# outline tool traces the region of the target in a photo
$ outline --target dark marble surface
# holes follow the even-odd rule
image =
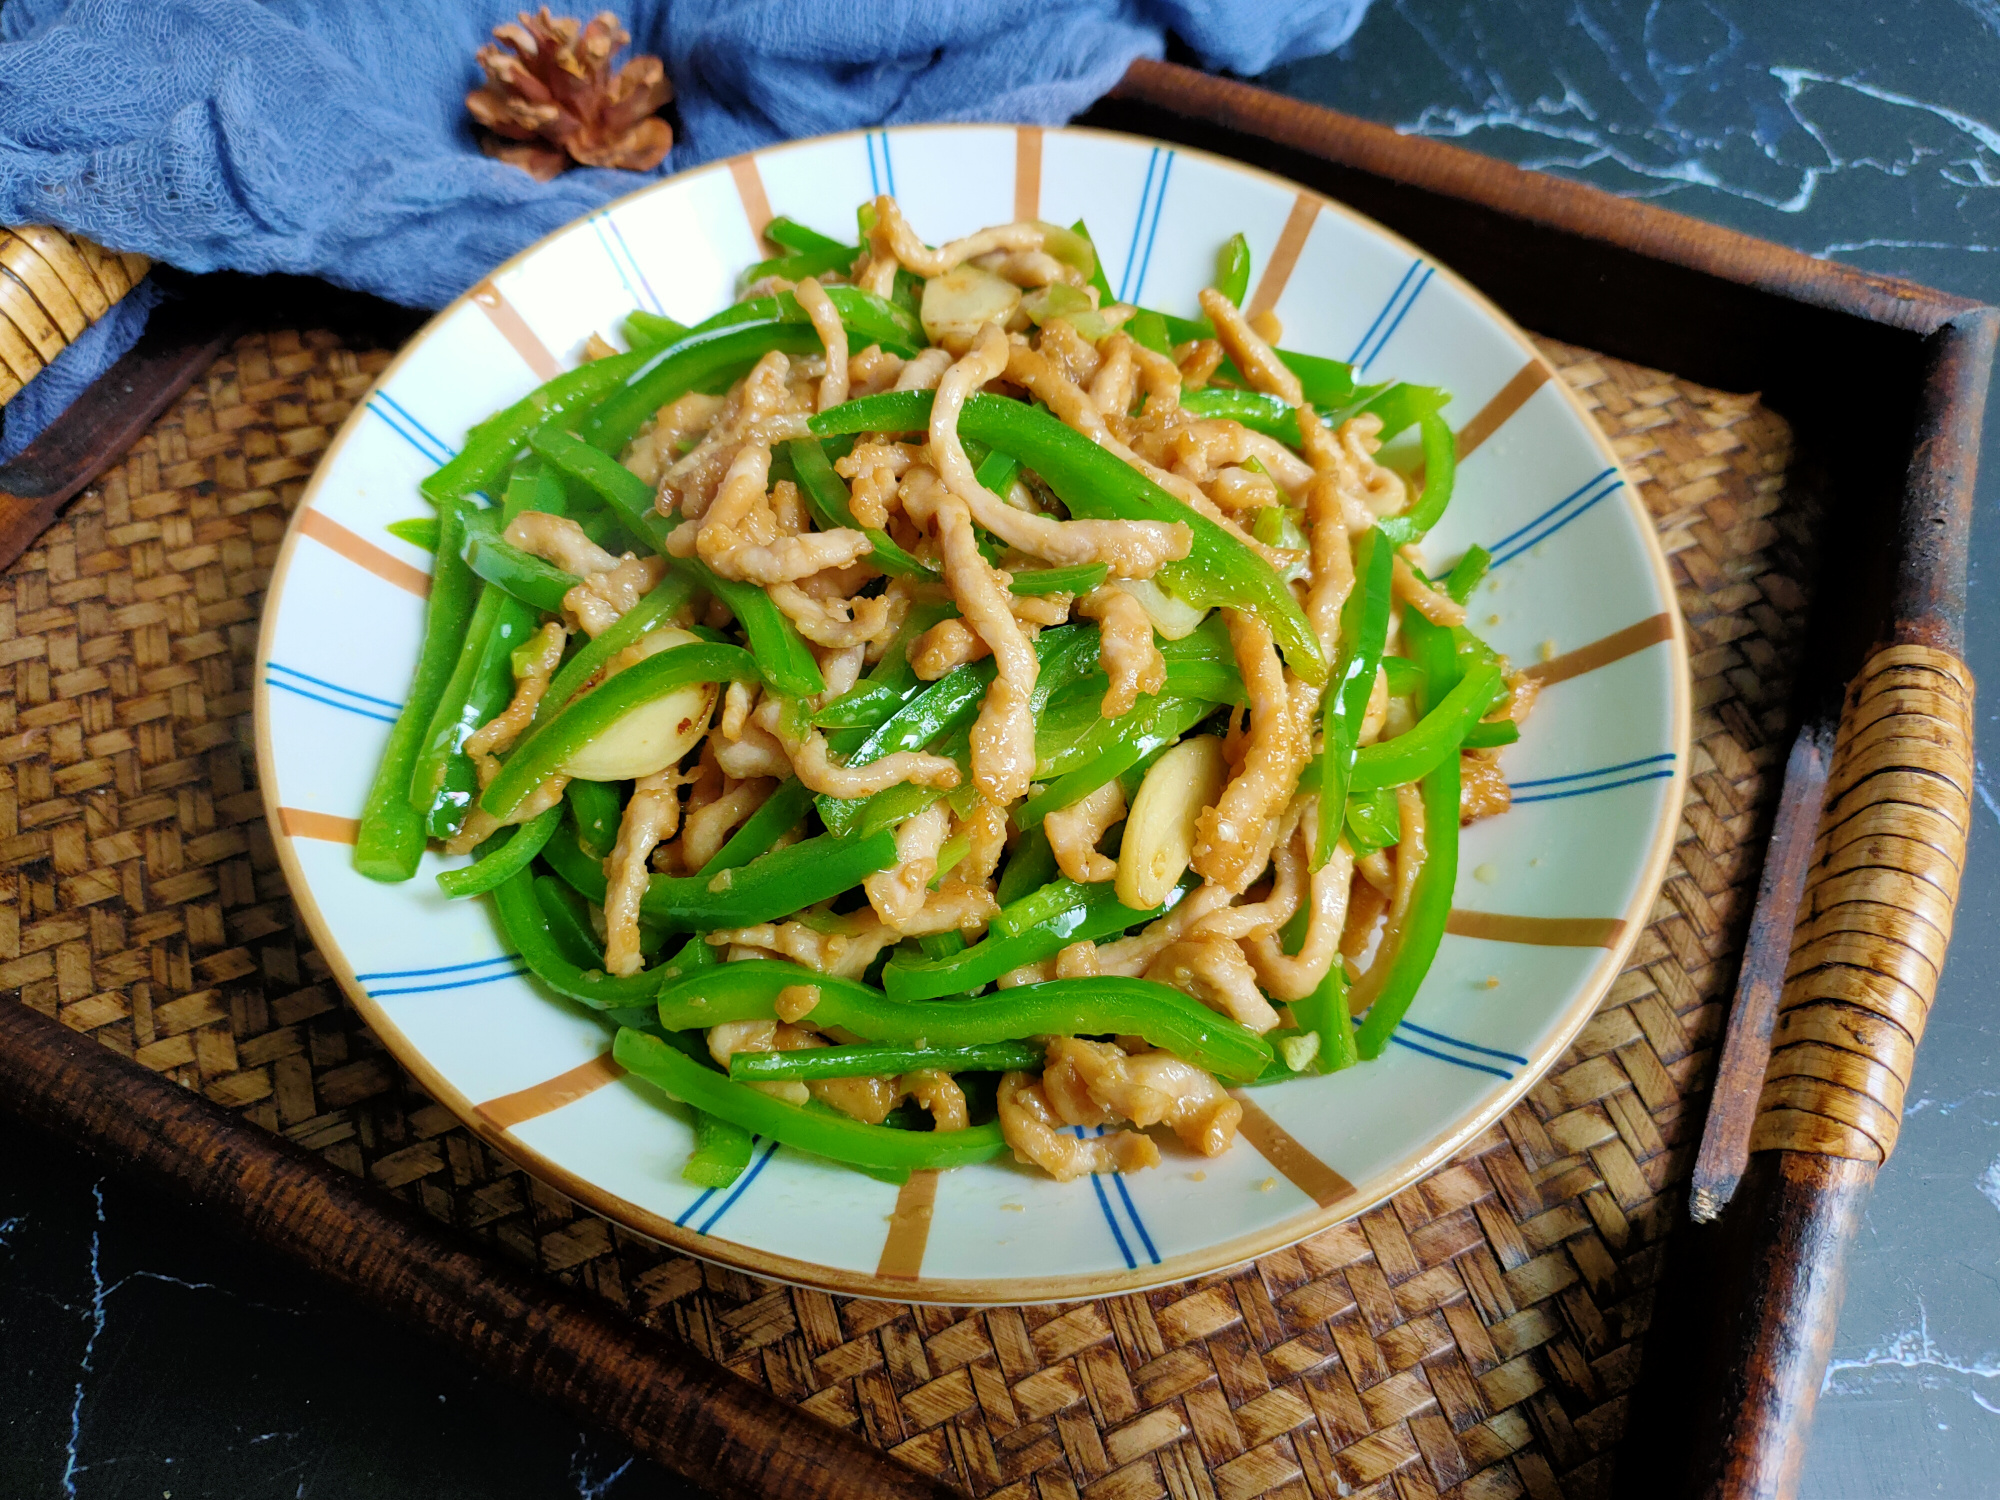
[[[2000,303],[2000,0],[1906,0],[1893,7],[1842,0],[1380,0],[1359,35],[1338,55],[1289,67],[1266,82],[1293,94],[1813,251]],[[495,1386],[150,1191],[114,1179],[45,1138],[0,1121],[0,1497],[191,1500],[197,1497],[650,1497],[693,1493],[629,1455]],[[1807,1461],[1808,1500],[1992,1495],[2000,1474],[2000,1024],[1989,998],[2000,963],[2000,806],[1983,765],[1991,729],[1982,736],[1982,803],[1951,961],[1917,1068],[1900,1149],[1883,1174],[1851,1266],[1850,1292]],[[2000,462],[1982,480],[1968,658],[1985,683],[2000,683]]]

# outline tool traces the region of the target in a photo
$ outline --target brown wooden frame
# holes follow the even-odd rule
[[[1816,595],[1843,605],[1817,611],[1797,716],[1803,729],[1780,806],[1780,855],[1764,882],[1744,962],[1744,993],[1782,983],[1801,897],[1800,848],[1813,836],[1849,684],[1889,646],[1961,655],[1967,539],[1980,424],[2000,314],[1965,300],[1834,265],[1666,212],[1164,63],[1140,62],[1087,122],[1164,137],[1245,159],[1329,193],[1434,251],[1526,327],[1726,389],[1758,391],[1795,426],[1802,447],[1842,454],[1825,478],[1829,523],[1848,540],[1823,564]],[[112,1158],[165,1177],[260,1239],[723,1494],[938,1496],[951,1492],[684,1351],[506,1266],[302,1154],[23,1007],[0,1007],[0,1101]],[[1841,1262],[1878,1164],[1796,1148],[1750,1150],[1776,998],[1735,1007],[1700,1181],[1717,1205],[1743,1180],[1718,1224],[1676,1234],[1639,1392],[1620,1494],[1784,1495],[1791,1490],[1838,1310]],[[138,389],[103,389],[11,472],[23,529],[46,521],[105,462],[205,364],[206,335],[166,325]],[[1853,421],[1854,386],[1865,373],[1873,422]]]

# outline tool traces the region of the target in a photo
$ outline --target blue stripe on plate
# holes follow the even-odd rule
[[[1422,273],[1373,346],[1358,364],[1363,367],[1379,358],[1435,273],[1435,267],[1425,266]]]
[[[1401,1023],[1402,1027],[1423,1036],[1464,1050],[1515,1062],[1525,1066],[1530,1062],[1528,1058],[1502,1050],[1470,1043],[1424,1027],[1406,1019]]]
[[[1672,778],[1673,772],[1671,766],[1606,783],[1577,787],[1523,797],[1513,797],[1511,805],[1518,806],[1533,803],[1573,798],[1656,780]]]
[[[609,217],[601,213],[589,219],[596,239],[629,298],[638,306],[647,306],[627,267],[625,260],[618,252],[605,228]]]
[[[403,704],[370,695],[289,667],[275,661],[267,662],[267,668],[340,693],[344,695],[388,708],[393,712],[400,712]]]
[[[1623,487],[1623,478],[1613,477],[1584,494],[1575,504],[1511,546],[1491,549],[1495,555],[1490,567],[1501,566],[1548,539]]]
[[[479,986],[508,978],[525,976],[531,971],[523,965],[517,968],[493,972],[482,976],[454,982],[369,990],[370,997],[379,999],[384,997],[437,992]]]
[[[879,196],[882,190],[876,159],[874,132],[869,132],[864,134],[864,142],[867,154],[871,187],[871,197]]]
[[[1538,527],[1562,510],[1613,475],[1615,471],[1611,466],[1596,473],[1557,502],[1519,528],[1496,541],[1488,550],[1497,552]]]
[[[1135,302],[1141,298],[1162,213],[1172,167],[1176,153],[1171,149],[1166,152],[1161,168],[1146,234],[1145,245],[1139,264],[1137,277],[1132,286],[1127,300]]]
[[[888,131],[884,130],[879,133],[883,175],[887,185],[887,192],[894,197],[897,191],[890,145],[890,137]]]
[[[688,1223],[715,1195],[718,1189],[708,1188],[701,1192],[683,1213],[674,1222],[677,1227],[686,1227]]]
[[[1091,1174],[1091,1182],[1105,1220],[1110,1228],[1118,1249],[1128,1269],[1136,1269],[1137,1264],[1104,1188],[1100,1174]]]
[[[456,450],[448,443],[427,427],[385,389],[375,391],[374,397],[384,403],[427,441],[448,457],[456,456]]]
[[[772,1141],[735,1186],[723,1203],[698,1227],[697,1232],[706,1235],[742,1197],[772,1158],[778,1148],[778,1142]],[[757,1138],[753,1136],[753,1149]]]
[[[662,313],[662,307],[643,271],[615,219],[608,210],[601,217],[604,225],[615,242],[618,250],[636,280],[646,308],[656,314]]]
[[[403,424],[401,420],[384,406],[371,399],[365,408],[385,423],[414,450],[429,463],[441,466],[446,460],[435,449],[414,431]]]
[[[1152,1264],[1157,1265],[1161,1263],[1161,1258],[1138,1212],[1121,1174],[1113,1174],[1113,1183]]]
[[[1404,298],[1408,291],[1409,301],[1414,302],[1415,292],[1411,290],[1412,281],[1426,268],[1422,259],[1418,258],[1411,263],[1385,303],[1358,342],[1347,362],[1360,368],[1379,353],[1381,345],[1386,343],[1388,334],[1394,331],[1393,324],[1383,333],[1384,324],[1393,318],[1397,324],[1409,307]],[[1377,342],[1377,333],[1382,331],[1382,338]],[[1421,289],[1422,282],[1418,282],[1417,290]]]
[[[521,962],[518,954],[507,954],[492,958],[446,966],[398,971],[382,971],[355,975],[357,981],[365,982],[377,980],[428,977],[439,974],[456,973],[500,965],[511,965]]]
[[[1145,229],[1147,209],[1150,202],[1161,151],[1159,147],[1153,147],[1149,157],[1139,206],[1135,212],[1134,224],[1118,287],[1117,300],[1125,301],[1135,265],[1139,257],[1141,241]]]
[[[1593,770],[1540,779],[1518,781],[1511,784],[1514,789],[1545,787],[1614,774],[1656,764],[1663,761],[1672,762],[1676,757],[1676,752],[1662,752],[1650,756]]]
[[[367,708],[313,692],[277,677],[273,677],[267,671],[266,682],[268,686],[359,716],[383,723],[392,724],[396,723],[396,715],[379,713]]]
[[[1446,1053],[1408,1040],[1399,1034],[1392,1034],[1390,1040],[1398,1045],[1436,1059],[1464,1068],[1489,1074],[1505,1080],[1512,1080],[1512,1073],[1485,1064],[1456,1057]]]

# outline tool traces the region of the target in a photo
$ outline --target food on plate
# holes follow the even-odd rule
[[[1011,1155],[1060,1179],[1157,1164],[1162,1144],[1212,1157],[1231,1148],[1247,1085],[1338,1071],[1381,1053],[1433,960],[1450,910],[1460,823],[1507,807],[1499,750],[1518,738],[1534,689],[1467,628],[1464,602],[1488,562],[1478,547],[1438,570],[1420,548],[1452,496],[1455,449],[1436,388],[1360,381],[1350,365],[1285,349],[1275,317],[1243,312],[1250,252],[1238,235],[1187,317],[1115,302],[1084,226],[1008,223],[932,248],[886,195],[861,207],[858,245],[776,219],[766,235],[784,253],[745,271],[739,301],[692,328],[639,312],[588,361],[488,419],[422,488],[437,509],[433,587],[416,677],[363,812],[356,865],[377,880],[410,880],[427,845],[475,858],[436,877],[449,897],[490,896],[512,945],[542,984],[617,1024],[616,1059],[697,1112],[689,1181],[718,1187],[746,1168],[754,1133],[889,1178]]]

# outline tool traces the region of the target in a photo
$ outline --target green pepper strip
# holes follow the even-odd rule
[[[910,700],[920,688],[929,686],[921,683],[899,686],[884,682],[864,681],[816,711],[810,721],[817,728],[873,730]]]
[[[566,960],[581,969],[601,969],[603,962],[601,947],[589,920],[587,902],[557,877],[539,874],[534,880],[534,891],[546,922],[550,937]]]
[[[456,899],[482,894],[524,870],[547,843],[561,819],[562,809],[556,805],[513,829],[505,842],[469,866],[440,872],[436,880],[446,897]]]
[[[1467,732],[1490,710],[1504,686],[1501,672],[1494,663],[1482,662],[1469,669],[1437,705],[1406,733],[1358,752],[1351,781],[1356,790],[1399,785],[1422,778],[1445,759],[1455,759]]]
[[[474,427],[468,434],[462,451],[419,485],[420,490],[436,505],[492,488],[535,430],[547,423],[560,422],[597,404],[625,384],[653,356],[640,350],[588,363],[559,375],[522,399]]]
[[[483,808],[497,818],[506,819],[546,778],[560,770],[569,757],[632,709],[689,683],[762,682],[755,660],[742,649],[698,642],[668,649],[645,658],[561,710],[509,757],[480,800]]]
[[[1413,1000],[1438,951],[1449,915],[1457,876],[1461,797],[1460,756],[1449,752],[1419,784],[1425,813],[1426,853],[1392,951],[1381,953],[1350,994],[1350,1009],[1367,1012],[1356,1034],[1357,1049],[1364,1060],[1380,1056]],[[1404,636],[1426,669],[1426,697],[1441,704],[1457,686],[1458,662],[1449,631],[1432,625],[1414,610],[1405,609]]]
[[[835,471],[818,439],[801,437],[787,444],[802,495],[823,529],[860,529],[871,543],[870,561],[890,574],[926,581],[936,581],[940,575],[911,555],[879,528],[860,527],[852,515],[848,488]]]
[[[476,581],[459,556],[467,500],[447,499],[441,507],[441,546],[434,563],[424,637],[409,693],[389,735],[378,770],[363,807],[355,847],[354,868],[368,878],[390,883],[413,878],[426,843],[425,817],[411,799],[412,777],[427,731],[458,664],[476,602]]]
[[[681,1053],[659,1037],[622,1027],[614,1040],[613,1058],[625,1069],[698,1110],[799,1150],[870,1170],[893,1173],[946,1169],[993,1159],[1007,1150],[997,1122],[956,1131],[917,1132],[870,1124],[831,1112],[822,1112],[787,1103],[739,1083]]]
[[[868,1041],[956,1048],[1043,1036],[1131,1034],[1226,1079],[1254,1079],[1272,1054],[1256,1033],[1158,982],[1112,976],[1024,985],[986,997],[928,1004],[903,1002],[863,984],[826,975],[780,960],[756,960],[725,964],[667,985],[659,994],[659,1024],[670,1031],[704,1028],[731,1021],[772,1017],[775,996],[790,985],[816,985],[820,991],[813,1024],[838,1026]]]
[[[992,451],[977,463],[974,476],[976,482],[989,491],[1004,498],[1018,476],[1021,468],[1019,460],[1008,454]]]
[[[1398,843],[1400,836],[1399,810],[1394,787],[1383,787],[1364,792],[1356,790],[1349,796],[1346,813],[1346,827],[1350,845],[1359,856]]]
[[[980,1071],[1040,1070],[1045,1058],[1045,1049],[1029,1041],[1005,1041],[965,1047],[933,1048],[890,1045],[866,1045],[808,1049],[792,1052],[738,1053],[731,1057],[729,1076],[736,1081],[778,1081],[897,1075],[925,1069],[950,1073]]]
[[[885,829],[863,838],[839,839],[825,835],[765,853],[741,867],[688,877],[651,876],[641,904],[641,916],[673,931],[703,932],[782,919],[859,885],[866,876],[896,864],[893,833]],[[558,875],[588,900],[602,904],[608,887],[601,863],[587,856],[572,837],[556,837],[543,849],[543,856]]]
[[[1336,1072],[1355,1065],[1359,1060],[1352,1017],[1348,1005],[1348,987],[1344,961],[1337,956],[1326,975],[1312,993],[1304,999],[1292,1003],[1293,1016],[1301,1032],[1319,1037],[1319,1042],[1309,1066],[1311,1072],[1322,1074]]]
[[[572,778],[564,788],[564,799],[569,805],[579,839],[586,851],[599,859],[608,857],[615,847],[623,811],[617,787],[609,783]]]
[[[763,238],[774,244],[794,252],[803,252],[818,249],[845,248],[858,255],[858,247],[842,246],[841,242],[787,216],[781,215],[769,221],[763,232]]]
[[[384,528],[401,540],[427,551],[436,552],[440,531],[440,525],[437,516],[423,516],[410,518],[390,523]]]
[[[556,714],[614,656],[672,618],[693,597],[693,585],[680,575],[670,574],[608,629],[582,646],[553,676],[529,729],[531,735]]]
[[[849,334],[850,348],[879,342],[886,351],[909,357],[929,343],[917,314],[893,301],[852,286],[832,285],[823,288]],[[798,305],[795,294],[788,292],[735,303],[697,326],[692,332],[698,334],[747,322],[775,322],[789,325],[810,324],[809,315]]]
[[[1176,904],[1192,882],[1177,887],[1165,904],[1147,911],[1135,911],[1119,903],[1112,882],[1079,887],[1055,913],[1009,937],[991,936],[956,955],[940,960],[913,960],[900,952],[883,968],[883,985],[893,1000],[914,1001],[971,993],[1019,966],[1040,961],[1072,943],[1109,937],[1155,919]]]
[[[685,337],[688,331],[687,326],[671,318],[638,309],[626,314],[622,326],[628,342],[634,350],[654,350],[673,343]]]
[[[866,736],[848,757],[849,766],[864,764],[896,750],[930,746],[934,752],[963,762],[968,746],[967,730],[995,670],[991,658],[952,669]],[[1034,643],[1038,659],[1037,682],[1030,699],[1030,712],[1039,719],[1054,693],[1075,685],[1095,668],[1101,636],[1095,628],[1068,625],[1043,631]],[[920,811],[944,793],[903,783],[868,797],[849,799],[821,796],[817,802],[821,819],[831,831],[842,834],[885,826]],[[1100,700],[1104,689],[1100,683],[1095,696]]]
[[[1194,540],[1188,557],[1161,568],[1156,580],[1171,593],[1193,604],[1222,604],[1255,611],[1272,630],[1291,668],[1310,683],[1323,684],[1328,670],[1304,613],[1287,584],[1244,543],[1166,492],[1147,477],[1050,414],[1025,403],[982,394],[973,395],[962,410],[958,431],[1017,457],[1041,476],[1075,515],[1180,522],[1190,527]],[[817,435],[863,431],[902,432],[927,430],[933,398],[932,392],[901,392],[865,397],[821,413],[809,425]]]
[[[1051,853],[1048,863],[1049,877],[1046,882],[1004,904],[989,925],[989,934],[1000,937],[1010,937],[1054,919],[1080,901],[1089,893],[1091,886],[1055,874],[1057,867]]]
[[[1500,748],[1517,742],[1521,738],[1518,724],[1509,718],[1496,721],[1483,720],[1467,730],[1462,743],[1465,749],[1479,749]]]
[[[742,1127],[701,1110],[694,1110],[695,1146],[680,1171],[684,1181],[707,1188],[721,1188],[731,1186],[747,1167],[753,1153],[753,1135]]]
[[[1025,832],[1015,846],[1001,874],[995,896],[1005,916],[1006,909],[1021,898],[1046,886],[1056,878],[1058,868],[1045,831],[1039,827]]]
[[[1412,660],[1403,656],[1385,655],[1382,659],[1380,665],[1387,679],[1388,691],[1391,697],[1416,695],[1421,693],[1424,681],[1422,669]]]
[[[1116,736],[1104,751],[1056,778],[1014,811],[1016,826],[1022,829],[1038,827],[1048,814],[1068,806],[1122,775],[1154,751],[1176,742],[1215,709],[1216,699],[1161,696],[1126,717],[1138,721]],[[1124,726],[1126,718],[1113,723]]]
[[[1455,483],[1455,439],[1448,425],[1435,413],[1426,413],[1419,418],[1426,477],[1422,493],[1404,514],[1384,518],[1377,524],[1397,548],[1415,543],[1437,524],[1449,502]]]
[[[739,292],[767,276],[776,276],[795,283],[808,277],[833,272],[847,273],[861,253],[856,247],[837,245],[799,252],[754,263],[738,275]]]
[[[484,585],[481,589],[456,665],[427,728],[411,777],[410,801],[423,815],[428,836],[447,839],[458,832],[479,793],[476,771],[461,747],[478,726],[504,709],[514,688],[510,654],[535,626],[534,612],[499,588]]]
[[[794,776],[781,783],[757,810],[732,835],[696,873],[700,876],[711,876],[723,870],[737,867],[770,850],[777,838],[797,827],[812,804],[813,794]]]
[[[468,522],[462,556],[467,566],[484,581],[509,594],[531,608],[544,613],[560,613],[565,594],[582,580],[506,541],[490,513],[482,512]]]
[[[811,326],[764,320],[746,324],[738,320],[719,327],[696,328],[668,347],[644,349],[624,358],[638,361],[624,370],[622,378],[580,422],[571,423],[592,446],[611,453],[620,452],[659,407],[714,379],[745,370],[772,349],[792,354],[819,353],[821,343]]]
[[[828,737],[829,748],[844,760],[870,731],[931,684],[919,680],[909,659],[909,646],[919,636],[944,618],[957,616],[957,607],[949,602],[931,601],[915,604],[866,678],[847,694],[829,703],[814,718],[815,725],[824,724],[833,730]],[[839,723],[851,716],[852,724]]]
[[[1100,562],[1063,567],[1023,571],[1013,575],[1009,592],[1026,596],[1063,592],[1078,594],[1086,593],[1102,584],[1108,575],[1108,565]]]
[[[1424,415],[1436,415],[1447,403],[1450,395],[1441,388],[1397,382],[1383,386],[1379,385],[1355,390],[1349,405],[1329,415],[1329,424],[1336,426],[1354,416],[1366,413],[1376,415],[1382,423],[1377,439],[1385,443],[1411,426],[1419,424]]]
[[[1487,571],[1491,562],[1491,554],[1482,546],[1475,544],[1459,560],[1445,580],[1444,589],[1457,603],[1464,604]]]
[[[770,684],[784,695],[803,697],[823,692],[826,687],[816,661],[790,622],[759,586],[722,578],[697,559],[668,557],[669,568],[722,600],[742,626]],[[630,528],[665,555],[665,539],[675,524],[654,510],[652,489],[609,455],[568,434],[548,431],[536,435],[535,448],[559,468],[595,489]]]
[[[584,969],[570,962],[551,931],[549,922],[535,893],[533,875],[524,867],[494,887],[495,906],[510,942],[539,980],[557,992],[598,1009],[642,1005],[656,997],[665,976],[656,969],[621,977],[611,976],[598,969]]]
[[[1385,641],[1391,606],[1394,550],[1378,527],[1369,529],[1356,546],[1356,580],[1342,609],[1339,652],[1334,685],[1324,698],[1323,741],[1319,782],[1319,829],[1312,863],[1316,870],[1331,857],[1343,823],[1358,750],[1358,739],[1372,694]]]
[[[1245,236],[1240,231],[1227,241],[1218,253],[1216,278],[1213,287],[1239,308],[1248,292],[1251,272],[1251,255]]]
[[[1353,366],[1340,361],[1277,348],[1273,353],[1300,379],[1305,400],[1317,406],[1329,406],[1352,400],[1356,392]],[[1213,327],[1206,319],[1192,320],[1142,309],[1141,315],[1160,318],[1167,341],[1172,345],[1214,337]],[[1224,378],[1240,382],[1243,375],[1226,359],[1217,372]]]
[[[1097,288],[1100,295],[1099,307],[1108,308],[1117,300],[1103,269],[1102,257],[1095,253],[1094,241],[1088,230],[1084,220],[1080,219],[1071,226],[1072,231],[1092,247],[1094,263],[1088,279],[1089,284]]]

